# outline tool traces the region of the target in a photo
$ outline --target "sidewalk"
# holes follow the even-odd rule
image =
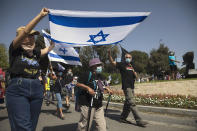
[[[160,107],[147,106],[137,105],[139,111],[146,112],[160,113],[162,114],[177,115],[192,117],[197,117],[197,110],[187,109],[174,108]],[[122,103],[118,103],[110,102],[108,106],[109,107],[121,108],[121,109],[123,108],[123,104]],[[106,106],[107,102],[105,101],[103,101],[103,105]]]

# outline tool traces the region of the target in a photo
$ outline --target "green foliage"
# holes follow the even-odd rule
[[[149,58],[147,53],[145,52],[134,50],[135,51],[131,51],[130,53],[132,56],[133,62],[133,66],[136,72],[146,74],[147,73],[146,69],[148,64]]]
[[[110,45],[105,45],[101,46],[95,46],[94,48],[96,52],[100,59],[104,64],[109,60],[107,50],[111,48],[113,46],[115,46],[111,49],[112,55],[112,57],[117,58],[118,55],[120,51],[119,52],[118,46]]]
[[[169,71],[168,56],[169,48],[163,44],[160,44],[159,48],[156,50],[157,49],[153,49],[150,53],[150,57],[147,68],[147,72],[150,74],[155,74],[156,76],[160,76],[162,72],[163,73],[168,73]]]
[[[79,54],[81,62],[83,66],[84,70],[88,70],[89,66],[89,60],[93,58],[94,56],[94,51],[92,47],[93,46],[88,46],[86,47],[81,47],[80,50]]]
[[[5,45],[0,43],[0,67],[4,69],[7,69],[9,65],[8,60],[8,53],[6,48]]]
[[[106,65],[109,63],[107,63],[109,59],[108,57],[107,50],[113,46],[114,45],[106,45],[104,46],[94,46],[82,47],[79,49],[79,53],[80,59],[82,63],[83,67],[84,70],[88,70],[89,60],[95,57],[99,57],[102,62],[104,63],[105,71],[107,71],[107,72],[114,67],[111,66],[113,65]],[[112,48],[112,56],[113,58],[117,58],[118,54],[119,54],[119,50],[117,46],[116,46]]]
[[[184,67],[179,70],[180,74],[185,74],[186,72],[186,67]]]

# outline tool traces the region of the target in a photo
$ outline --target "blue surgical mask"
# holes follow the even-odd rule
[[[130,63],[131,61],[131,59],[129,58],[127,58],[125,59],[126,63]]]
[[[96,73],[98,74],[102,72],[102,66],[98,66],[96,69]]]

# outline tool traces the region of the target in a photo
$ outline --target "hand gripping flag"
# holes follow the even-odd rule
[[[49,21],[51,34],[51,39],[57,43],[61,43],[68,44],[72,46],[84,46],[99,45],[116,44],[120,42],[138,25],[151,13],[149,12],[102,12],[80,11],[58,10],[56,10],[50,9],[49,17]]]
[[[48,53],[49,60],[52,61],[60,62],[71,65],[82,65],[80,61],[79,55],[73,47],[69,47],[61,44],[55,43],[55,48],[54,46],[53,50]],[[52,37],[51,36],[43,30],[42,30],[44,37],[45,45],[48,46],[50,45],[49,42],[48,38]]]

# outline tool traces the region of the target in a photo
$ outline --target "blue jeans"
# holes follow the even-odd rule
[[[57,102],[57,107],[60,108],[62,108],[62,104],[61,95],[60,93],[56,93],[56,97],[58,104]]]
[[[44,90],[43,86],[39,80],[37,79],[17,78],[12,78],[10,82],[6,92],[6,102],[9,120],[10,121],[11,129],[13,131],[35,131],[36,129],[37,124],[43,100],[43,94]]]

